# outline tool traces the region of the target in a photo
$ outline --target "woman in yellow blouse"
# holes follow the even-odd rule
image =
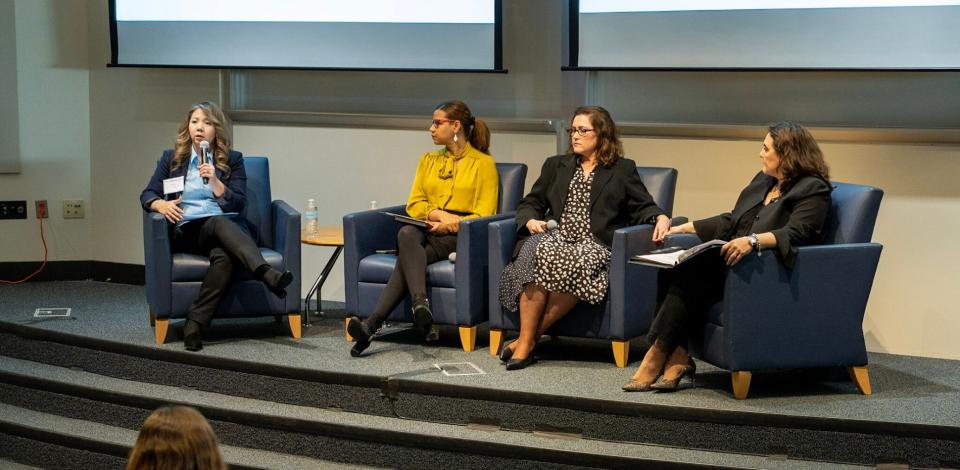
[[[426,332],[432,324],[432,314],[426,292],[426,267],[433,262],[447,258],[456,248],[460,220],[490,216],[496,212],[499,181],[494,161],[488,153],[490,134],[486,124],[473,116],[466,104],[460,101],[450,101],[441,104],[435,109],[429,130],[434,143],[445,148],[426,153],[420,160],[406,208],[408,215],[414,218],[427,221],[427,230],[406,224],[398,232],[398,254],[394,269],[372,315],[363,321],[353,320],[348,323],[348,330],[355,342],[350,354],[356,358],[370,345],[371,339],[387,317],[409,292],[413,305],[412,309],[414,324]]]

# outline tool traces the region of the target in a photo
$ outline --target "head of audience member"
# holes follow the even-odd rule
[[[795,181],[805,176],[815,176],[827,181],[829,180],[829,169],[819,146],[809,131],[798,124],[791,122],[779,122],[769,126],[761,149],[762,171],[769,176],[777,178],[780,183],[781,192],[789,189]]]
[[[175,147],[172,169],[176,169],[184,162],[189,160],[192,150],[200,153],[200,142],[205,140],[209,143],[211,151],[214,155],[214,163],[222,172],[229,172],[228,158],[231,147],[230,137],[226,130],[227,118],[216,103],[205,101],[191,106],[184,120],[179,127]]]
[[[220,452],[216,436],[206,419],[195,409],[184,406],[164,406],[153,412],[145,421],[130,455],[126,470],[225,470],[227,467]]]
[[[450,147],[458,142],[468,142],[475,148],[484,153],[489,153],[490,137],[490,132],[485,122],[473,116],[469,108],[464,102],[457,100],[452,100],[440,104],[435,108],[430,129],[431,135],[435,144]]]
[[[622,143],[619,138],[619,133],[613,120],[607,110],[598,106],[586,106],[577,108],[574,112],[570,131],[570,146],[568,152],[588,158],[592,155],[596,157],[598,164],[607,167],[612,166],[623,153]]]

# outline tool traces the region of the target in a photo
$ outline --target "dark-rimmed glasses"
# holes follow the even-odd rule
[[[567,133],[572,136],[574,133],[580,136],[584,136],[591,132],[595,131],[595,129],[580,127],[576,128],[570,128],[566,130]]]
[[[438,127],[444,123],[450,123],[457,122],[457,120],[453,119],[433,119],[431,122],[431,127]]]

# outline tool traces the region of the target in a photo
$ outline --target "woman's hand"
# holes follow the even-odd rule
[[[428,231],[434,234],[439,235],[450,234],[454,234],[458,233],[459,229],[459,218],[450,223],[436,222],[427,222],[428,226]]]
[[[693,222],[688,222],[683,224],[675,226],[670,227],[666,234],[667,235],[671,235],[687,233],[694,233],[696,232],[694,227]]]
[[[150,206],[150,209],[162,215],[171,223],[178,223],[183,217],[183,210],[178,206],[182,200],[182,196],[174,200],[168,201],[161,199],[157,199],[152,202]]]
[[[445,224],[458,224],[462,217],[450,213],[440,209],[433,209],[428,216],[428,220]]]
[[[225,190],[225,186],[218,178],[216,174],[215,167],[212,163],[207,162],[198,166],[200,176],[202,177],[208,178],[208,183],[213,190],[214,196],[218,198],[222,196]]]
[[[665,237],[668,233],[670,229],[671,219],[665,215],[658,215],[654,229],[652,241],[656,244],[660,246],[663,242]]]
[[[547,223],[544,221],[535,219],[531,219],[526,223],[526,227],[531,235],[545,232]]]
[[[753,248],[748,237],[740,237],[724,244],[721,249],[721,254],[725,259],[726,265],[731,267],[737,264],[745,256],[753,251]]]

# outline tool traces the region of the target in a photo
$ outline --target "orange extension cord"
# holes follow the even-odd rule
[[[43,220],[43,218],[39,218],[40,226],[40,234],[43,246],[44,254],[44,258],[42,263],[37,270],[24,278],[16,281],[0,280],[0,285],[14,285],[21,284],[31,279],[43,271],[47,263],[48,257],[48,248],[45,239]]]

